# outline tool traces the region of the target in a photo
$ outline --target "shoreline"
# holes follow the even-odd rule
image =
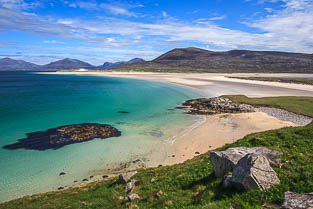
[[[163,162],[152,162],[156,166],[161,165],[165,166],[182,163],[198,155],[234,142],[249,134],[264,131],[278,129],[285,127],[295,127],[301,125],[288,121],[284,121],[259,110],[251,113],[227,114],[220,114],[207,116],[203,116],[206,120],[196,125],[181,135],[175,136],[175,140],[167,142],[164,146],[168,155]],[[248,89],[240,89],[244,95],[255,97],[274,96],[283,96],[287,93],[288,96],[299,96],[302,92],[305,96],[308,92],[313,95],[313,86],[297,84],[257,81],[245,80],[229,78],[226,76],[233,75],[247,76],[252,74],[228,74],[206,73],[202,74],[194,73],[161,73],[139,72],[52,72],[44,73],[42,74],[47,74],[91,76],[123,77],[128,78],[149,80],[153,81],[170,83],[195,89],[199,91],[207,97],[220,96],[224,94],[231,94],[233,89],[226,91],[208,92],[211,86],[216,84],[213,82],[223,82],[224,89],[227,81],[229,84],[236,83],[235,88],[238,88],[236,84],[242,85],[247,84],[254,87],[260,85],[258,94],[251,95]],[[280,92],[261,92],[265,86],[268,87],[279,88]],[[283,74],[286,76],[293,74]]]
[[[148,167],[157,167],[158,165],[167,166],[182,163],[204,153],[234,142],[249,134],[282,128],[291,126],[295,127],[300,125],[290,122],[280,120],[263,112],[259,111],[258,112],[233,114],[221,114],[208,116],[204,116],[205,120],[193,127],[185,133],[176,137],[174,141],[165,142],[164,147],[168,156],[162,162],[158,161],[153,163],[155,166]],[[227,94],[227,91],[219,91],[209,95],[208,90],[217,81],[239,83],[251,83],[247,82],[230,81],[221,74],[216,74],[212,75],[208,78],[204,78],[203,74],[181,74],[147,73],[98,73],[64,72],[57,72],[53,73],[42,73],[45,74],[72,75],[103,76],[116,77],[123,77],[156,81],[161,82],[165,82],[192,88],[200,91],[208,97],[215,96],[219,96],[222,94]],[[79,182],[75,185],[64,186],[65,190],[69,188],[82,187],[90,183],[104,180],[103,175],[108,175],[109,178],[117,175],[128,170],[139,169],[131,165],[123,169],[117,169],[113,172],[109,174],[102,170],[98,170],[93,177],[86,182]],[[304,85],[295,84],[287,85],[287,87],[283,87],[271,81],[269,86],[279,87],[285,89],[290,89],[299,90],[304,92],[309,91],[313,93],[313,87],[308,89]],[[271,96],[269,92],[261,92],[251,96]],[[132,160],[128,162],[123,162],[123,164],[132,164]],[[252,80],[252,84],[261,85]],[[247,97],[252,94],[248,91]],[[145,162],[142,162],[144,167]]]

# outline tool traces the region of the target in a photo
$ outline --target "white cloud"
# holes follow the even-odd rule
[[[73,3],[68,3],[70,2],[65,1],[65,4],[73,8],[79,8],[89,10],[103,10],[103,9],[114,15],[122,15],[130,17],[135,17],[139,16],[135,13],[130,11],[130,9],[138,7],[142,7],[144,6],[135,4],[137,5],[124,4],[108,3],[101,3],[99,4],[95,2],[82,1],[78,1]]]
[[[165,18],[169,17],[168,16],[167,12],[163,11],[162,12],[162,16]]]
[[[218,20],[222,20],[226,18],[226,17],[224,14],[223,16],[218,16],[209,18],[207,19],[213,21]]]
[[[21,10],[25,10],[29,9],[34,8],[40,5],[40,2],[36,1],[30,3],[26,2],[23,0],[0,0],[0,7],[2,7],[10,9]]]

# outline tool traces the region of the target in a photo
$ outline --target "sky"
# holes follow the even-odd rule
[[[100,65],[107,61],[111,62],[128,60],[137,57],[150,60],[174,48],[197,47],[217,51],[225,51],[235,49],[262,50],[313,53],[313,0],[174,0],[120,0],[116,1],[84,0],[70,0],[66,1],[56,0],[0,0],[0,58],[8,57],[14,59],[21,59],[38,64],[46,64],[50,62],[65,58],[79,59],[95,65]]]

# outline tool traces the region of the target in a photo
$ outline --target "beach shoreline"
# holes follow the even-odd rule
[[[205,121],[198,124],[187,132],[177,137],[174,142],[169,142],[164,146],[168,155],[166,159],[162,162],[158,161],[153,162],[153,157],[151,163],[152,167],[160,165],[165,166],[182,163],[198,155],[234,142],[249,134],[259,132],[293,126],[294,127],[300,125],[289,121],[283,121],[261,111],[251,113],[223,114],[205,116]],[[228,84],[244,85],[259,86],[259,91],[250,92],[249,89],[239,89],[239,92],[248,96],[256,97],[273,96],[297,96],[311,94],[313,95],[313,86],[297,84],[244,80],[229,78],[226,76],[246,76],[255,74],[226,74],[206,73],[202,74],[196,73],[158,73],[136,72],[51,72],[43,74],[94,76],[121,77],[148,80],[160,82],[165,82],[192,88],[201,91],[206,97],[219,96],[226,94],[233,94],[232,90],[236,90],[236,88],[222,89],[218,91],[207,93],[211,86],[216,84],[221,85],[217,82],[222,82],[222,86]],[[280,92],[273,92],[264,90],[265,87],[279,88]],[[292,76],[292,74],[283,74],[284,76],[288,75]]]

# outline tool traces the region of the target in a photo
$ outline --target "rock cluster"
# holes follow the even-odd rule
[[[104,124],[88,123],[78,124],[63,126],[46,130],[47,131],[42,131],[30,133],[26,133],[27,137],[28,138],[20,139],[16,143],[4,146],[3,148],[8,149],[20,149],[20,148],[37,150],[58,149],[69,144],[78,143],[91,140],[97,138],[105,139],[105,138],[121,136],[121,132],[115,128],[109,125]]]
[[[116,183],[121,184],[126,184],[125,189],[126,194],[127,194],[125,198],[128,201],[132,201],[140,198],[138,194],[134,193],[133,193],[136,186],[136,182],[138,182],[134,179],[130,179],[136,174],[137,174],[137,171],[133,171],[135,172],[129,172],[120,174],[116,182]]]
[[[285,199],[283,204],[281,208],[284,209],[312,209],[313,207],[313,193],[303,194],[298,194],[290,192],[286,192],[285,195]]]
[[[187,108],[187,113],[191,114],[202,115],[208,115],[222,113],[235,113],[250,112],[254,112],[254,107],[250,105],[244,104],[235,103],[230,100],[226,98],[220,97],[215,97],[211,98],[202,98],[185,101],[182,105],[183,105],[183,107]]]
[[[311,117],[301,115],[286,111],[281,109],[268,107],[259,107],[255,109],[257,110],[255,111],[261,111],[266,113],[269,115],[277,118],[284,121],[289,121],[297,124],[303,126],[305,126],[311,123],[313,120]]]
[[[273,184],[279,184],[280,182],[277,175],[275,171],[271,168],[270,163],[275,164],[280,159],[275,155],[280,154],[279,152],[270,150],[266,148],[257,147],[253,148],[242,147],[230,148],[228,150],[221,152],[211,152],[210,157],[211,162],[213,166],[215,175],[218,177],[224,177],[223,187],[229,187],[233,186],[239,189],[247,190],[258,189],[256,188],[266,189],[270,188]],[[232,176],[227,176],[228,172],[232,172]]]

